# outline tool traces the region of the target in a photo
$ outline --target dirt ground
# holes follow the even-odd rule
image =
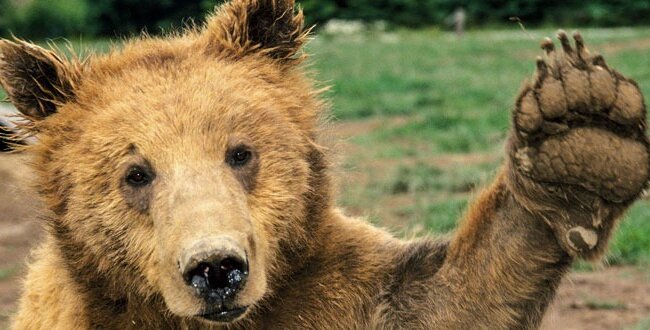
[[[634,267],[613,267],[591,272],[572,273],[564,279],[556,298],[545,318],[542,329],[547,330],[554,330],[558,329],[569,330],[587,329],[591,330],[624,329],[635,325],[639,322],[650,318],[650,272]]]
[[[40,209],[34,195],[28,187],[31,176],[25,165],[26,157],[21,155],[0,154],[0,299],[0,329],[6,328],[8,317],[13,313],[20,290],[20,280],[24,274],[25,262],[30,250],[40,239],[42,230],[37,215]]]
[[[650,271],[632,267],[619,267],[584,273],[573,273],[564,280],[556,300],[546,318],[542,329],[623,329],[650,317]],[[28,187],[31,176],[25,165],[28,160],[24,155],[14,154],[0,154],[0,231],[0,329],[7,328],[9,318],[15,310],[29,249],[37,243],[42,235],[42,231],[38,216],[41,208]]]

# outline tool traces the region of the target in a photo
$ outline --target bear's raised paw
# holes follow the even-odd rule
[[[512,137],[513,143],[512,157],[517,169],[524,175],[540,183],[558,184],[579,186],[611,202],[625,202],[635,199],[645,187],[649,174],[648,140],[645,134],[646,116],[643,96],[635,83],[609,68],[601,56],[591,56],[585,47],[580,33],[574,34],[575,48],[571,46],[568,37],[563,31],[558,34],[563,50],[557,52],[549,38],[541,44],[547,56],[538,59],[535,81],[524,89],[518,99],[514,117],[515,131]]]
[[[555,216],[545,216],[570,250],[581,252],[597,249],[603,235],[608,236],[613,221],[624,208],[640,196],[647,185],[650,173],[649,143],[646,134],[646,111],[642,94],[635,82],[610,69],[601,56],[588,53],[580,34],[574,33],[575,47],[565,33],[561,30],[557,35],[563,49],[557,51],[549,38],[541,43],[546,55],[537,59],[537,69],[532,83],[528,83],[518,97],[513,116],[513,128],[509,140],[510,177],[520,194],[530,204],[537,204],[530,209],[555,210]]]

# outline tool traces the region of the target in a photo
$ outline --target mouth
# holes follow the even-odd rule
[[[241,307],[230,309],[221,309],[218,311],[210,311],[204,314],[198,315],[198,317],[206,320],[220,322],[230,322],[236,319],[247,311],[248,307],[246,305],[245,307]]]

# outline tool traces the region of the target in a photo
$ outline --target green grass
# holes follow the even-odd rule
[[[614,237],[611,247],[609,260],[613,263],[626,263],[650,265],[650,201],[642,201],[633,206],[621,224]]]
[[[0,281],[6,280],[7,279],[14,275],[19,269],[19,267],[17,266],[13,266],[5,268],[0,268]]]
[[[371,33],[349,36],[331,37],[317,37],[310,45],[308,51],[313,54],[312,59],[320,80],[333,83],[334,113],[340,119],[364,118],[376,115],[408,115],[416,113],[426,113],[433,115],[460,113],[461,118],[474,119],[491,119],[492,126],[502,127],[507,116],[502,114],[508,110],[523,78],[532,75],[535,57],[541,53],[538,49],[539,42],[543,37],[553,35],[553,30],[522,32],[516,29],[502,31],[470,32],[460,41],[453,34],[441,33],[436,30],[409,31],[398,31],[394,33]],[[650,60],[643,49],[625,48],[637,39],[650,37],[650,31],[642,29],[615,29],[609,30],[587,29],[582,31],[592,48],[604,54],[614,66],[624,73],[631,74],[643,85],[644,79],[650,81]],[[623,46],[622,50],[609,50],[600,46],[613,44]]]
[[[585,306],[590,309],[595,310],[621,310],[626,308],[625,304],[618,301],[606,300],[601,300],[592,298],[588,298],[585,302]]]
[[[396,194],[401,193],[413,193],[430,192],[437,193],[441,192],[456,193],[466,193],[472,191],[475,187],[483,182],[495,165],[491,163],[483,163],[460,167],[443,168],[433,165],[429,165],[422,163],[417,163],[413,165],[402,165],[397,167],[386,189],[388,193]]]
[[[458,198],[456,199],[451,199],[441,202],[433,203],[427,206],[424,210],[424,220],[426,228],[437,233],[447,233],[452,231],[457,227],[460,216],[466,207],[467,205],[467,200],[463,198]]]

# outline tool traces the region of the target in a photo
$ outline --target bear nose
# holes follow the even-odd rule
[[[238,292],[244,285],[248,276],[248,264],[244,255],[230,249],[224,248],[218,248],[210,250],[201,250],[185,256],[180,262],[181,271],[184,279],[187,285],[194,289],[196,294],[210,304],[215,304],[220,305],[225,303],[231,301]]]
[[[246,262],[235,256],[218,257],[199,262],[195,267],[191,268],[185,273],[184,277],[187,283],[199,291],[198,293],[204,298],[208,298],[212,292],[224,296],[221,298],[228,298],[234,295],[241,287],[247,276]]]

